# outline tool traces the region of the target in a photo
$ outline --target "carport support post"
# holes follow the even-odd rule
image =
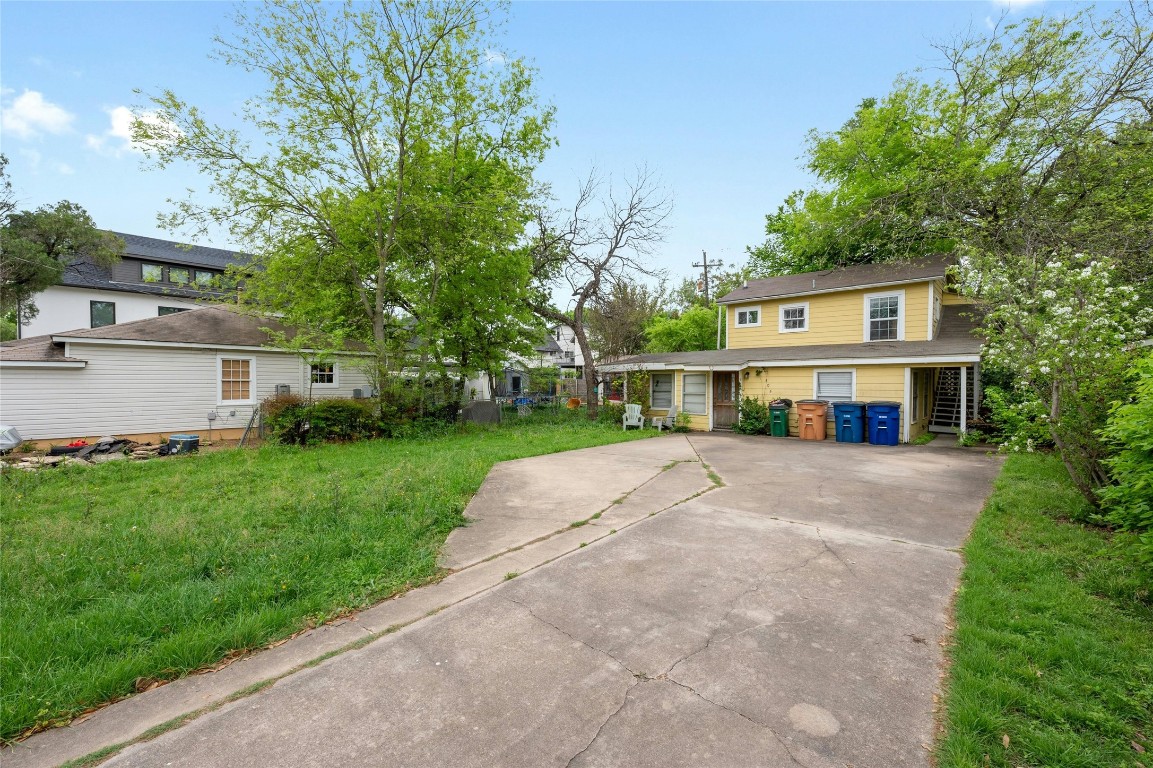
[[[979,415],[979,404],[981,397],[980,368],[980,363],[976,361],[973,365],[974,377],[974,401],[972,413],[972,418],[977,419]]]
[[[967,433],[967,388],[968,372],[967,367],[961,367],[960,370],[960,419],[958,431],[959,436],[962,437]]]

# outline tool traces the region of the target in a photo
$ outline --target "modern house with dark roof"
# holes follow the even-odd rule
[[[57,440],[115,435],[140,440],[155,440],[158,435],[189,432],[221,438],[239,437],[261,400],[283,391],[314,397],[350,397],[371,393],[366,354],[355,350],[314,363],[300,353],[273,347],[279,333],[291,338],[293,331],[272,318],[254,317],[225,305],[212,305],[110,326],[78,329],[0,344],[0,423],[15,427],[28,440]]]
[[[85,261],[77,261],[66,267],[60,284],[49,288],[36,297],[38,315],[19,329],[20,338],[50,334],[77,328],[96,328],[171,314],[201,306],[205,300],[218,300],[224,297],[220,283],[228,267],[246,263],[249,257],[237,252],[115,232],[126,243],[122,260],[109,267],[100,267]]]
[[[976,411],[980,395],[979,368],[982,342],[974,333],[970,301],[950,290],[947,258],[936,257],[910,262],[866,265],[751,281],[719,300],[727,330],[725,350],[639,355],[601,366],[604,372],[649,371],[652,416],[684,412],[694,430],[730,429],[737,421],[741,398],[750,397],[766,402],[778,399],[827,401],[830,405],[827,433],[834,434],[831,405],[841,401],[886,401],[900,404],[900,440],[907,442],[927,432],[963,432]],[[790,434],[799,431],[796,407],[790,411]]]

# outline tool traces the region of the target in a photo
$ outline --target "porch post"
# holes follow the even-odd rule
[[[979,416],[979,404],[981,397],[980,366],[980,362],[975,362],[973,366],[974,376],[974,401],[972,413],[972,417],[976,420]]]
[[[628,392],[628,373],[626,370],[623,374],[624,379],[623,390],[623,403],[629,403]]]
[[[958,433],[961,437],[966,433],[967,429],[967,367],[961,367],[960,370],[960,420]]]
[[[903,442],[907,443],[910,442],[911,428],[911,423],[913,415],[910,411],[911,404],[912,382],[912,370],[907,365],[904,369],[904,374],[903,405],[902,409],[903,421]]]

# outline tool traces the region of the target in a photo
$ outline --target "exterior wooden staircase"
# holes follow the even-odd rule
[[[936,433],[957,433],[960,426],[961,416],[961,373],[965,370],[967,377],[966,383],[967,387],[965,408],[967,413],[972,414],[975,394],[974,368],[938,368],[934,391],[933,408],[928,431]]]

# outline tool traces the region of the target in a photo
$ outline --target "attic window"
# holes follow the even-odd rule
[[[169,281],[178,285],[187,285],[190,281],[190,271],[186,268],[181,268],[169,267]]]
[[[212,282],[214,278],[214,273],[210,271],[196,270],[195,275],[195,281],[198,286],[209,286]]]
[[[157,264],[141,263],[141,277],[144,282],[161,282],[163,279],[163,267]]]
[[[750,308],[737,310],[736,317],[736,327],[754,327],[760,325],[760,312],[759,308],[754,309]]]

